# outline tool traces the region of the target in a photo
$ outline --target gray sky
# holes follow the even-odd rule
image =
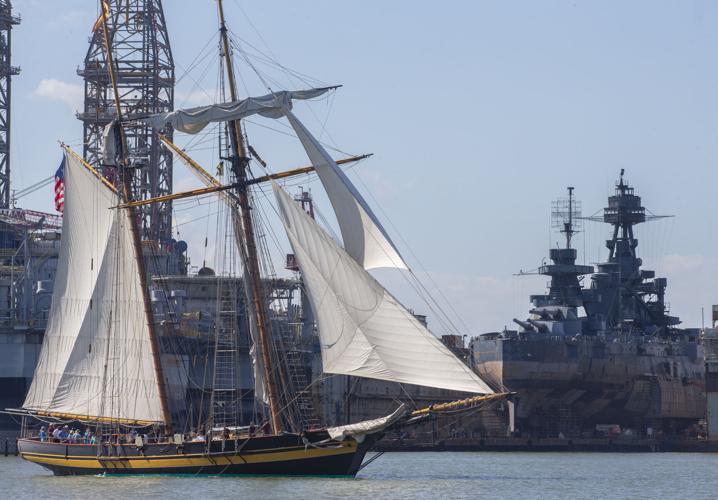
[[[718,146],[718,3],[707,1],[634,1],[388,2],[276,1],[252,2],[225,0],[228,18],[235,35],[280,62],[321,82],[344,84],[330,100],[297,107],[297,113],[322,141],[351,153],[373,152],[375,156],[349,172],[429,290],[437,283],[471,334],[498,329],[527,314],[529,294],[544,292],[544,278],[512,276],[516,271],[535,269],[559,238],[550,231],[550,202],[573,185],[587,215],[602,208],[622,167],[652,213],[677,215],[641,228],[639,252],[648,267],[669,278],[668,300],[673,313],[682,316],[686,326],[700,326],[701,308],[717,302],[718,262],[715,222]],[[82,104],[82,82],[75,72],[83,62],[98,3],[93,0],[14,0],[15,10],[24,18],[13,34],[13,61],[23,72],[13,80],[12,183],[17,190],[53,173],[60,159],[57,139],[79,146],[82,128],[74,113]],[[179,80],[176,105],[198,105],[216,94],[217,57],[205,57],[193,72],[185,71],[216,34],[215,3],[211,0],[164,0],[164,6]],[[250,140],[277,171],[307,163],[295,140],[249,124]],[[214,212],[207,199],[196,207],[178,206],[180,238],[189,240],[194,265],[213,255],[203,255],[204,236],[213,237],[211,217],[188,222]],[[594,262],[605,258],[606,227],[591,224],[575,241],[581,261]],[[433,317],[395,270],[377,274],[406,305]],[[23,207],[52,211],[51,187],[20,200]],[[239,70],[250,94],[266,93],[246,65]],[[199,185],[176,163],[176,190]],[[276,77],[280,84],[301,88],[305,84],[280,72]],[[214,161],[210,149],[192,153],[209,166]],[[321,206],[320,186],[310,178],[298,182],[313,189]]]

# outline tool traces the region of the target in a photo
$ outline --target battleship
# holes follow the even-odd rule
[[[547,294],[530,295],[530,317],[524,320],[514,319],[519,328],[483,334],[470,340],[471,362],[476,372],[496,387],[518,392],[515,410],[515,431],[518,435],[538,437],[576,436],[589,437],[605,426],[619,426],[644,436],[681,434],[705,416],[704,356],[698,328],[679,328],[680,319],[668,313],[666,302],[667,280],[643,268],[633,227],[658,218],[643,207],[641,199],[627,182],[622,171],[602,215],[582,218],[571,186],[566,197],[554,203],[551,214],[566,239],[562,247],[549,249],[551,262],[540,266],[537,273],[550,278]],[[613,236],[606,241],[608,260],[595,266],[577,264],[577,251],[572,246],[572,238],[585,219],[610,224]],[[591,283],[583,285],[588,275]]]

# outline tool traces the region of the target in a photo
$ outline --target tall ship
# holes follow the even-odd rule
[[[115,100],[115,117],[105,126],[101,169],[96,169],[68,146],[63,144],[64,210],[56,279],[42,350],[30,389],[21,408],[7,410],[23,419],[23,436],[18,443],[21,456],[58,474],[254,474],[354,476],[362,465],[366,452],[389,430],[418,423],[444,412],[454,414],[505,400],[510,394],[493,390],[432,333],[367,271],[379,267],[409,268],[367,203],[330,155],[293,112],[294,102],[320,97],[337,87],[311,88],[297,91],[273,90],[266,96],[239,98],[234,73],[230,32],[225,23],[222,1],[218,0],[219,38],[229,98],[203,107],[128,117],[120,99],[108,20],[131,15],[123,9],[115,12],[105,0],[96,27],[105,39],[105,67]],[[251,351],[253,395],[263,421],[243,426],[240,406],[238,345],[241,331],[234,286],[217,276],[212,357],[206,368],[211,385],[197,411],[180,420],[170,394],[173,383],[165,358],[174,351],[171,338],[177,324],[175,305],[159,282],[148,280],[148,263],[157,262],[162,253],[151,245],[143,245],[140,233],[141,208],[158,203],[207,195],[218,196],[224,217],[224,255],[232,277],[239,278]],[[286,353],[278,352],[273,340],[282,333],[267,285],[270,265],[262,248],[258,190],[263,187],[274,196],[274,208],[289,241],[316,324],[324,375],[359,377],[461,392],[467,397],[421,409],[403,403],[384,417],[329,427],[294,416],[309,387],[300,385]],[[133,155],[127,145],[137,130],[148,127],[160,135],[165,148],[190,166],[205,187],[141,200],[132,195],[132,179],[144,159]],[[291,171],[273,172],[251,144],[242,121],[250,117],[272,120],[286,119],[312,165]],[[332,236],[280,184],[282,179],[311,171],[317,174],[336,216],[342,238]],[[212,124],[218,125],[223,160],[229,164],[224,179],[217,179],[171,141],[164,131],[196,135]],[[158,324],[155,315],[162,309],[168,320]]]
[[[633,227],[657,218],[643,207],[641,199],[627,182],[623,170],[601,216],[582,218],[570,186],[568,196],[553,204],[553,217],[565,238],[564,244],[549,251],[551,263],[539,266],[538,273],[549,278],[548,293],[530,296],[531,308],[527,320],[514,319],[518,329],[487,333],[471,339],[471,363],[477,373],[494,387],[518,392],[515,414],[515,431],[523,436],[545,437],[570,436],[591,437],[598,429],[615,426],[643,435],[673,435],[685,431],[705,416],[704,361],[699,329],[679,328],[680,319],[668,313],[666,302],[667,280],[643,268]],[[594,266],[577,264],[577,251],[572,245],[572,238],[586,219],[611,225],[611,237],[606,242],[607,260]]]

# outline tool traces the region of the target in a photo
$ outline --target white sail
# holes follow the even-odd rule
[[[299,264],[318,324],[324,372],[357,376],[474,393],[489,393],[493,392],[482,380],[457,358],[409,312],[302,210],[283,189],[274,183],[274,189],[283,222]]]
[[[162,421],[157,382],[152,359],[151,340],[143,303],[140,275],[134,252],[128,210],[111,209],[119,203],[118,195],[72,155],[65,152],[65,202],[61,246],[50,314],[40,357],[31,386],[23,407],[37,412],[149,422]]]
[[[203,130],[209,123],[237,120],[257,114],[271,118],[277,118],[284,116],[285,110],[292,109],[292,100],[301,100],[310,99],[321,95],[337,87],[328,87],[294,91],[280,91],[258,97],[251,97],[241,100],[157,114],[141,120],[159,131],[169,123],[175,130],[189,134],[196,134]]]
[[[365,269],[388,267],[407,269],[408,267],[377,218],[361,195],[327,152],[290,110],[286,110],[286,115],[301,142],[327,193],[335,212],[340,228],[345,250]]]
[[[243,265],[243,285],[246,308],[246,314],[251,341],[250,352],[249,350],[253,371],[255,396],[256,400],[261,401],[265,404],[269,404],[268,394],[264,374],[265,373],[264,364],[259,347],[259,333],[256,316],[250,311],[253,307],[254,295],[250,281],[247,263],[247,257],[242,236],[243,232],[241,219],[237,205],[231,197],[225,193],[221,193],[223,199],[231,211],[235,239]]]
[[[286,116],[294,129],[328,194],[338,220],[345,248],[350,255],[366,269],[385,267],[409,269],[386,232],[361,195],[323,147],[291,112],[293,100],[302,100],[317,97],[336,87],[328,87],[296,91],[278,91],[264,96],[247,98],[242,100],[156,114],[140,120],[159,130],[169,124],[177,131],[196,135],[210,123],[242,119],[256,114],[274,119]],[[107,150],[104,154],[109,158],[113,151]],[[112,140],[104,143],[111,148]]]

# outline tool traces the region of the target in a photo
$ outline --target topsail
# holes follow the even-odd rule
[[[334,209],[341,232],[345,250],[365,269],[384,267],[408,268],[392,241],[362,196],[328,153],[291,111],[287,110],[286,115],[321,180]]]
[[[156,129],[160,129],[169,124],[176,130],[190,134],[200,133],[209,123],[237,120],[257,114],[274,119],[286,116],[294,130],[322,182],[334,209],[340,228],[345,249],[356,261],[366,269],[385,267],[408,269],[407,265],[379,221],[363,198],[329,154],[292,112],[292,100],[303,100],[319,96],[336,87],[328,87],[297,91],[280,91],[260,97],[250,97],[242,100],[153,115],[142,120]],[[112,141],[106,141],[106,147],[112,147]]]

